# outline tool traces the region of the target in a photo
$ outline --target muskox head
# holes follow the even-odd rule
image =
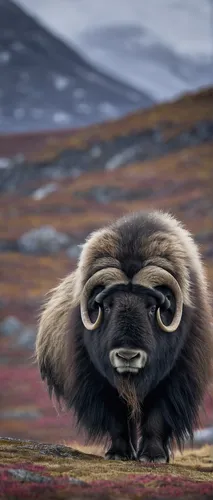
[[[150,265],[136,272],[130,280],[123,271],[110,267],[97,271],[86,282],[81,295],[80,304],[80,311],[82,323],[84,327],[83,337],[85,346],[92,362],[100,373],[108,379],[110,383],[118,387],[124,387],[124,381],[133,384],[138,390],[141,396],[160,380],[171,367],[175,360],[184,338],[184,329],[182,324],[183,312],[183,298],[181,289],[177,281],[169,271],[154,265]]]

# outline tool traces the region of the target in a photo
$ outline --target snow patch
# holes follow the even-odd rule
[[[31,113],[32,117],[36,119],[40,119],[43,116],[44,112],[42,109],[38,108],[33,108],[31,111]]]
[[[107,116],[111,117],[115,116],[116,118],[119,114],[119,109],[115,106],[108,102],[104,102],[99,105],[99,110],[104,114]]]
[[[7,51],[3,51],[1,52],[0,53],[0,62],[1,64],[5,64],[5,63],[9,62],[9,61],[11,57],[10,53]]]
[[[84,98],[86,94],[85,90],[81,88],[78,88],[73,91],[73,96],[78,99]]]
[[[56,123],[61,124],[69,123],[71,119],[70,115],[62,111],[57,111],[59,112],[54,113],[53,117],[53,121]]]
[[[69,85],[70,81],[68,77],[61,75],[53,75],[53,83],[55,87],[57,90],[62,91],[66,89]]]
[[[78,106],[78,111],[79,109],[80,113],[85,114],[89,114],[91,111],[91,106],[89,104],[85,103],[79,103]]]
[[[20,52],[24,50],[25,48],[25,47],[20,41],[16,41],[12,43],[10,47],[12,48],[10,49],[16,50],[14,51]]]
[[[14,117],[19,120],[20,119],[21,119],[25,116],[25,112],[24,108],[16,108],[14,111]]]
[[[119,167],[126,163],[128,161],[132,160],[137,152],[140,151],[141,147],[137,145],[138,146],[133,146],[125,149],[120,153],[117,154],[112,157],[105,165],[106,170],[114,170]]]
[[[44,198],[49,194],[53,193],[53,192],[57,191],[58,187],[56,183],[50,183],[45,186],[41,187],[35,191],[34,192],[32,195],[32,197],[33,199],[38,201]]]

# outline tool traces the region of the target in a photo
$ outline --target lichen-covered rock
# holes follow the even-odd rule
[[[23,329],[23,325],[21,321],[17,320],[19,319],[13,316],[7,316],[9,317],[5,317],[4,319],[0,324],[0,331],[2,335],[7,336],[20,334],[21,330]]]
[[[72,245],[67,249],[66,253],[68,256],[69,257],[73,259],[78,259],[80,255],[81,251],[81,246],[79,245]]]
[[[8,471],[7,472],[13,476],[14,478],[24,482],[44,483],[52,481],[51,480],[51,478],[46,476],[46,477],[36,473],[23,469],[16,469],[10,468],[6,470]]]
[[[21,252],[40,254],[53,254],[64,248],[68,246],[70,242],[70,239],[68,235],[61,232],[55,230],[55,228],[48,225],[41,227],[37,229],[33,229],[25,233],[19,238],[18,245]]]
[[[0,334],[5,337],[13,339],[13,348],[16,348],[18,346],[33,350],[35,342],[36,334],[36,327],[31,325],[25,325],[17,318],[13,316],[9,316],[4,319],[0,324]]]
[[[19,334],[16,340],[16,342],[17,346],[18,346],[29,349],[33,351],[34,350],[36,335],[36,329],[35,327],[27,326],[23,328],[23,329]]]

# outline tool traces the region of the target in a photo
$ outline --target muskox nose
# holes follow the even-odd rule
[[[122,349],[118,349],[115,354],[117,356],[126,360],[129,361],[134,358],[139,358],[141,354],[140,351],[136,351],[131,349],[124,349],[120,348]]]
[[[119,348],[117,349],[113,349],[110,353],[109,358],[110,356],[110,361],[113,367],[120,373],[129,372],[133,373],[137,373],[139,370],[145,366],[147,359],[147,355],[145,351],[142,350]]]

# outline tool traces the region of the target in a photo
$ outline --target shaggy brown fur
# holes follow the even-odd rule
[[[186,347],[181,356],[180,369],[182,364],[187,366],[188,374],[184,380],[191,376],[196,388],[197,399],[191,417],[185,416],[191,421],[185,426],[191,434],[191,424],[195,423],[197,416],[197,407],[201,404],[203,395],[212,373],[211,359],[213,350],[212,343],[212,332],[211,301],[204,267],[197,247],[190,233],[171,214],[155,211],[150,213],[146,212],[128,215],[106,227],[92,233],[84,244],[76,270],[68,276],[52,291],[45,304],[41,315],[36,344],[36,354],[42,377],[47,379],[50,390],[54,389],[57,396],[64,398],[68,406],[74,407],[80,421],[85,425],[83,405],[78,400],[80,396],[76,387],[77,381],[81,379],[81,384],[85,383],[90,376],[87,370],[87,365],[82,362],[81,367],[82,373],[77,376],[83,351],[81,345],[77,345],[76,337],[84,336],[84,331],[79,312],[79,305],[83,287],[89,278],[98,270],[109,267],[115,267],[129,274],[130,280],[134,273],[128,267],[128,263],[133,256],[133,268],[139,264],[136,272],[142,267],[153,264],[168,270],[177,280],[182,291],[185,309],[191,311],[192,316],[188,334]],[[120,381],[120,391],[129,394],[130,399],[129,404],[138,407],[138,402],[135,397],[135,391],[127,384]],[[107,424],[103,424],[103,431],[97,430],[97,435],[107,432]],[[174,432],[175,437],[181,440],[181,430]],[[98,371],[91,378],[91,384],[97,379]],[[96,434],[94,424],[91,423],[93,438]],[[92,404],[92,399],[88,400],[85,404]],[[72,391],[74,395],[72,401]]]

